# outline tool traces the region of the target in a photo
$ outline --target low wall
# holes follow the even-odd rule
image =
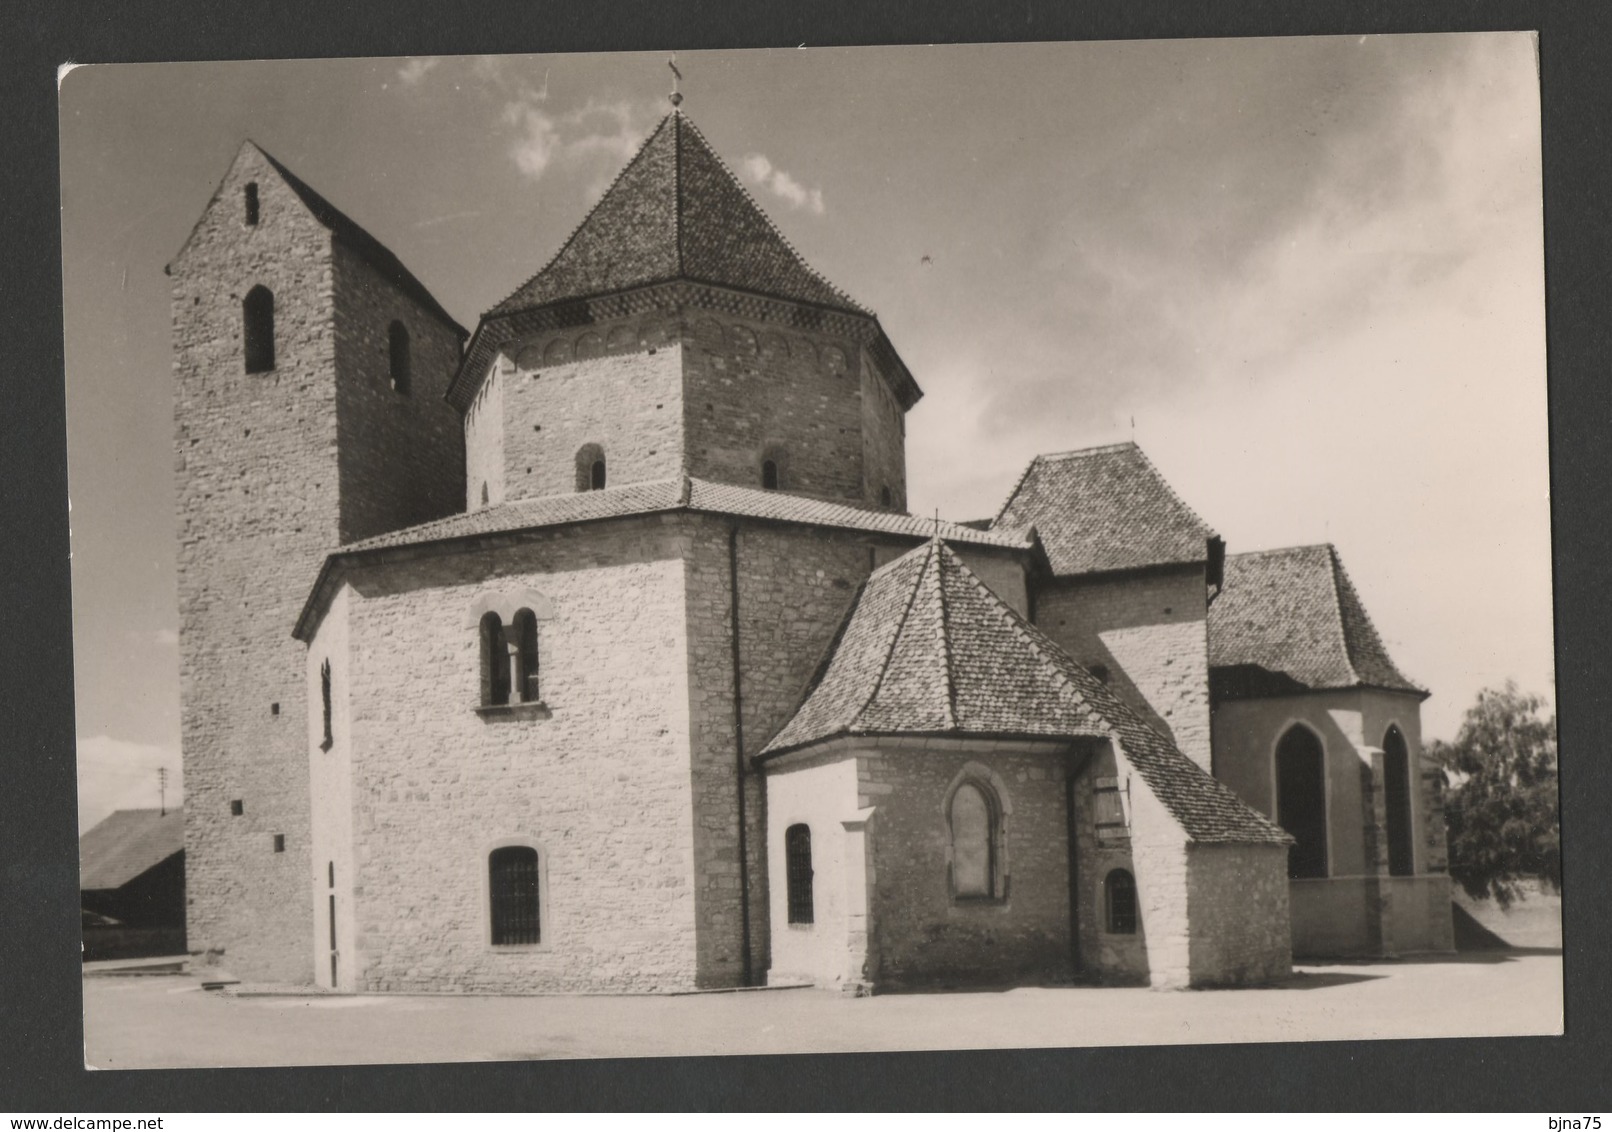
[[[1294,957],[1377,957],[1424,952],[1453,951],[1453,924],[1450,911],[1450,881],[1446,875],[1430,875],[1411,877],[1372,876],[1298,880],[1290,881]]]
[[[1286,845],[1193,843],[1188,846],[1188,909],[1191,986],[1247,986],[1272,982],[1291,974],[1291,944],[1288,883],[1286,875],[1287,849]]]
[[[1384,943],[1396,954],[1454,951],[1451,882],[1447,875],[1381,878],[1388,896],[1389,930]]]

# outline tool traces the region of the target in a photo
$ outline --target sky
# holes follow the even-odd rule
[[[1422,706],[1425,735],[1450,739],[1479,690],[1509,680],[1554,699],[1538,75],[1528,33],[681,52],[683,108],[810,265],[874,311],[926,394],[908,418],[909,506],[963,520],[993,514],[1032,455],[1134,439],[1233,552],[1333,541],[1394,659],[1434,695]],[[169,766],[168,804],[180,798],[171,352],[166,264],[177,252],[244,139],[255,140],[391,248],[465,326],[543,266],[669,106],[665,53],[86,66],[60,80],[65,336],[81,829],[120,807],[158,804],[156,767]]]

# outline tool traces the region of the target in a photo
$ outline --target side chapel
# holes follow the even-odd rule
[[[804,980],[857,993],[901,986],[1028,981],[1141,982],[1161,986],[1261,984],[1288,974],[1294,955],[1388,955],[1452,945],[1437,779],[1421,762],[1418,688],[1394,667],[1332,546],[1232,555],[1131,443],[1035,458],[992,520],[953,524],[906,513],[905,417],[922,393],[876,316],[805,264],[680,109],[668,114],[548,263],[466,332],[385,246],[256,145],[246,142],[172,265],[188,928],[191,948],[242,978],[361,991],[668,991]]]

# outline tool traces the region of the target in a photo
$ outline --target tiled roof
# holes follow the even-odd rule
[[[1228,696],[1267,695],[1304,690],[1369,686],[1425,694],[1425,690],[1406,678],[1392,662],[1332,544],[1324,544],[1229,556],[1226,562],[1224,588],[1208,611],[1209,660],[1217,693]]]
[[[991,592],[943,541],[934,538],[869,576],[797,713],[762,752],[763,759],[841,736],[894,736],[1051,738],[1110,737],[1194,841],[1285,843],[1288,837],[1146,724],[1111,691]]]
[[[935,535],[937,520],[778,492],[683,477],[624,485],[600,490],[509,501],[354,542],[328,556],[299,617],[294,635],[302,638],[340,561],[349,557],[382,550],[512,534],[573,523],[681,510],[921,539]],[[943,521],[937,525],[942,536],[958,543],[1032,553],[1039,552],[1033,537],[1021,531],[982,531]]]
[[[1133,442],[1058,454],[1036,456],[994,520],[994,527],[1036,527],[1056,576],[1064,576],[1169,564],[1201,562],[1209,558],[1208,541],[1218,537],[1172,490],[1148,459]]]
[[[675,110],[664,118],[598,202],[543,269],[487,313],[488,317],[679,278],[689,279],[867,315],[871,313],[817,274],[792,248],[685,115]]]
[[[260,153],[280,175],[320,223],[330,231],[334,238],[356,253],[381,275],[396,285],[464,338],[469,334],[438,302],[425,287],[390,250],[294,174],[273,156],[257,147]]]
[[[169,811],[164,815],[159,809],[132,809],[115,811],[80,837],[81,890],[109,890],[121,887],[184,848],[184,821],[182,808]]]

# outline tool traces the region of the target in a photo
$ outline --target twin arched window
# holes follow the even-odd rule
[[[542,942],[538,851],[530,846],[516,845],[494,849],[488,856],[489,906],[491,921],[490,942],[496,946],[532,945]]]
[[[1138,911],[1137,892],[1133,875],[1125,869],[1114,869],[1108,873],[1104,881],[1104,915],[1106,932],[1110,934],[1135,934],[1138,929]]]
[[[389,325],[388,340],[389,374],[393,390],[401,395],[408,395],[410,391],[411,370],[410,337],[406,326],[400,321],[394,321]]]
[[[814,922],[813,873],[810,828],[803,823],[789,826],[785,833],[786,878],[788,923],[810,924]]]
[[[484,706],[502,706],[514,703],[540,703],[539,661],[536,618],[531,609],[518,610],[507,627],[497,612],[489,611],[482,616],[480,623],[482,675],[482,702]]]
[[[1002,896],[1000,837],[1001,826],[999,806],[993,792],[977,781],[966,780],[954,791],[949,808],[949,827],[951,850],[951,886],[954,897],[976,899],[994,899]]]
[[[266,286],[256,285],[249,291],[242,303],[243,329],[243,348],[246,374],[272,371],[275,367],[275,342],[274,295]]]
[[[587,443],[579,449],[576,456],[576,491],[581,492],[593,490],[602,490],[606,487],[607,473],[604,449],[596,443]]]

